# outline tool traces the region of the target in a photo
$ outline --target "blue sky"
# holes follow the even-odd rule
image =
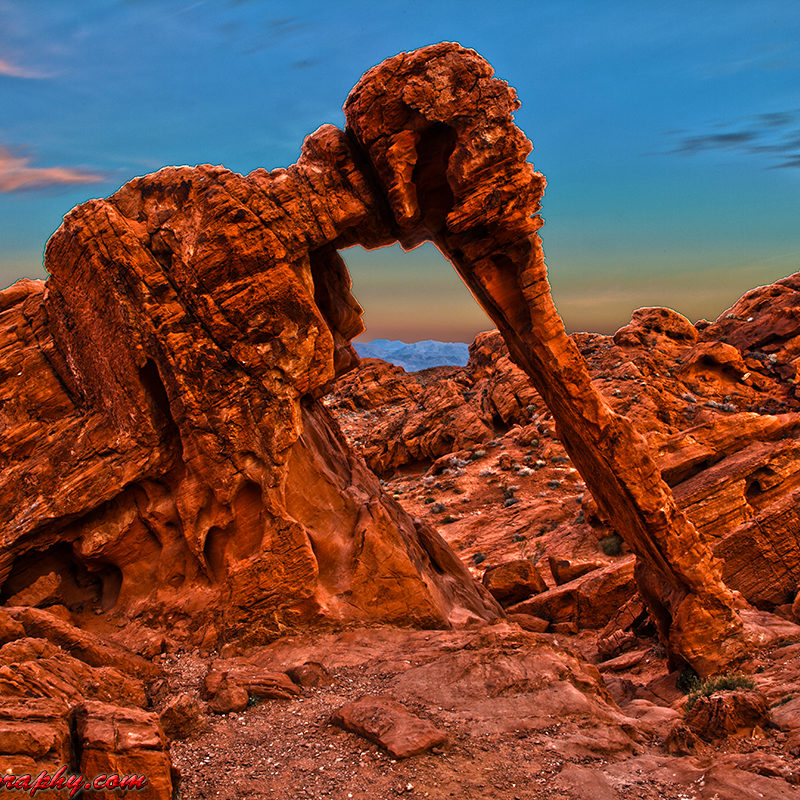
[[[517,91],[523,104],[515,119],[534,144],[533,162],[548,178],[542,235],[556,301],[570,329],[614,331],[641,305],[670,305],[693,319],[717,316],[746,289],[800,270],[800,6],[792,2],[504,2],[492,11],[486,2],[337,2],[234,0],[0,0],[0,286],[24,276],[41,277],[43,245],[70,207],[88,198],[107,195],[128,179],[168,164],[220,163],[238,172],[286,165],[296,160],[303,137],[325,122],[343,125],[343,100],[365,69],[398,52],[449,39],[477,49]],[[357,249],[345,252],[367,325],[365,337],[466,339],[490,325],[452,271],[431,245],[406,254],[396,248],[370,253]]]

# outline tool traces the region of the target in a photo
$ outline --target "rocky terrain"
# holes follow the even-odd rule
[[[572,336],[588,364],[595,384],[612,407],[629,418],[646,439],[678,503],[721,559],[724,581],[757,608],[789,614],[800,576],[796,507],[799,487],[797,452],[800,420],[796,381],[800,276],[792,276],[771,286],[754,289],[715,322],[693,324],[670,309],[642,309],[613,337],[582,333]],[[563,448],[546,405],[509,357],[501,336],[495,330],[476,337],[466,368],[443,367],[410,374],[384,361],[368,360],[340,379],[325,402],[336,413],[346,435],[388,489],[413,515],[435,524],[477,575],[491,564],[521,556],[543,564],[548,573],[547,558],[580,558],[598,564],[607,558],[602,547],[629,551],[597,506]]]
[[[799,600],[796,359],[800,358],[800,277],[750,292],[716,322],[695,324],[666,309],[643,309],[613,337],[566,334],[550,298],[538,229],[544,179],[527,160],[531,145],[513,123],[516,95],[477,54],[446,43],[390,59],[364,75],[345,103],[347,130],[325,125],[306,139],[297,165],[240,176],[217,166],[167,168],[71,211],[46,248],[47,282],[21,281],[0,294],[0,503],[4,508],[0,576],[0,784],[41,770],[148,776],[141,797],[529,798],[792,798],[800,796]],[[378,360],[359,361],[350,343],[363,327],[339,248],[415,243],[434,240],[499,328],[475,340],[467,366],[411,373]]]

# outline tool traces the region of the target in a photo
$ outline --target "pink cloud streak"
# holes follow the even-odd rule
[[[43,79],[47,77],[46,75],[21,67],[3,58],[0,58],[0,75],[17,78],[28,79]]]
[[[55,186],[96,183],[104,180],[104,176],[100,174],[73,168],[63,167],[39,167],[31,166],[31,159],[15,154],[7,148],[0,146],[0,193],[8,193],[45,188]]]

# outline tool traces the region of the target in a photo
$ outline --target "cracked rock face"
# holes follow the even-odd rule
[[[394,57],[365,74],[346,102],[347,132],[325,125],[306,139],[297,165],[241,176],[218,167],[171,168],[131,181],[108,199],[91,201],[71,211],[47,246],[48,283],[24,282],[0,295],[0,363],[4,367],[1,501],[5,510],[0,599],[64,605],[76,615],[95,613],[158,627],[211,647],[233,635],[267,639],[297,622],[371,620],[439,626],[496,616],[500,610],[432,529],[412,519],[381,491],[379,482],[351,452],[320,400],[334,379],[357,361],[349,341],[363,329],[339,249],[358,243],[370,249],[399,241],[405,248],[430,239],[444,252],[504,336],[513,359],[527,373],[553,414],[561,439],[604,513],[637,556],[637,583],[674,660],[708,673],[741,655],[741,626],[716,561],[663,482],[643,438],[602,400],[552,304],[539,237],[539,203],[546,182],[527,160],[532,146],[512,122],[517,96],[476,53],[445,43]]]

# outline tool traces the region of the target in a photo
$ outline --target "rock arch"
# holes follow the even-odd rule
[[[282,626],[299,620],[368,618],[437,626],[500,613],[434,532],[403,514],[352,454],[319,401],[334,377],[355,362],[350,340],[361,331],[360,314],[339,249],[358,243],[366,247],[434,241],[505,336],[513,358],[527,372],[552,411],[565,446],[602,509],[638,556],[638,584],[673,658],[707,674],[739,656],[742,625],[711,553],[673,501],[641,438],[594,391],[581,356],[567,337],[550,296],[538,230],[545,180],[527,160],[532,146],[512,122],[517,96],[476,53],[447,42],[390,59],[366,73],[345,102],[346,132],[327,124],[306,139],[297,165],[239,176],[220,167],[171,168],[131,181],[106,200],[91,201],[71,211],[47,246],[48,284],[18,286],[3,294],[3,336],[23,368],[10,382],[30,387],[25,441],[4,442],[8,467],[0,491],[8,521],[4,543],[10,556],[68,541],[77,556],[113,564],[123,575],[117,614],[147,621],[182,620],[186,630],[214,642],[260,618]],[[245,532],[247,548],[222,546],[242,523],[234,510],[245,486],[249,519],[264,530]],[[5,424],[20,429],[26,411],[7,405]],[[137,562],[137,536],[151,542],[146,566]]]

